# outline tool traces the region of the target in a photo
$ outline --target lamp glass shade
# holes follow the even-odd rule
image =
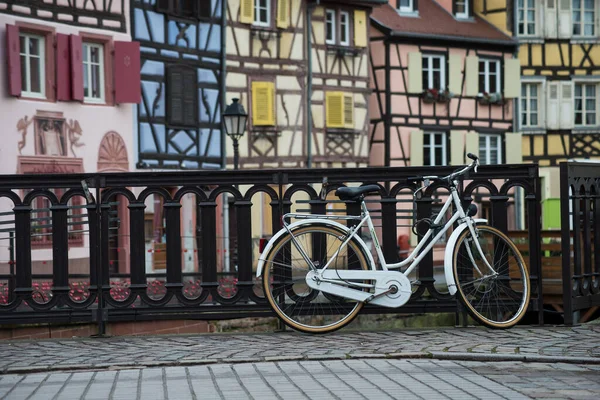
[[[242,105],[238,103],[238,99],[233,99],[233,102],[226,109],[223,115],[224,122],[227,135],[231,137],[232,139],[237,140],[243,135],[246,129],[247,115]]]

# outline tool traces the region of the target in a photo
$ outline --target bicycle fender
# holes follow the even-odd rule
[[[324,225],[333,227],[344,232],[348,232],[350,228],[332,220],[316,219],[307,219],[305,220],[301,220],[288,225],[288,230],[294,230],[300,226],[313,224],[316,225]],[[275,244],[283,235],[287,234],[287,229],[281,229],[268,242],[260,256],[257,265],[256,277],[260,277],[262,274],[262,270],[267,256],[270,252]],[[367,261],[370,266],[375,266],[375,263],[371,253],[365,243],[360,237],[355,235],[354,237],[357,241],[365,250],[366,257],[369,259]]]
[[[461,233],[466,229],[468,229],[468,225],[465,223],[459,225],[459,228],[455,229],[448,240],[445,251],[444,262],[444,271],[447,284],[449,292],[452,296],[457,292],[456,284],[454,278],[452,264],[452,260],[454,248]],[[489,220],[483,219],[473,219],[475,224],[487,224]]]

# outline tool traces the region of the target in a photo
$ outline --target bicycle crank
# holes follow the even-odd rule
[[[395,308],[402,306],[409,300],[412,293],[410,280],[400,272],[386,271],[344,270],[326,270],[324,271],[310,271],[306,276],[306,282],[310,288],[345,298],[386,307]],[[375,290],[365,291],[364,287],[373,288]],[[376,282],[372,283],[366,284],[366,282]]]

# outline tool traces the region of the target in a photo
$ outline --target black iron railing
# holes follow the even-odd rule
[[[405,168],[369,168],[214,171],[61,175],[16,175],[0,177],[0,217],[9,229],[0,236],[0,323],[98,322],[99,332],[104,332],[106,322],[163,319],[201,319],[210,320],[272,315],[255,275],[259,242],[280,229],[281,215],[292,210],[309,210],[315,213],[360,213],[358,204],[341,202],[332,194],[339,185],[381,184],[380,195],[369,198],[369,206],[378,222],[382,247],[387,261],[399,260],[398,225],[410,225],[431,215],[441,197],[448,195],[444,188],[432,186],[413,202],[414,184],[406,179],[413,175],[450,174],[452,167],[409,167]],[[533,288],[531,310],[538,312],[539,322],[543,322],[540,271],[540,208],[538,167],[534,165],[481,166],[479,173],[463,183],[460,194],[466,203],[474,201],[493,225],[504,231],[514,226],[529,231],[529,266]],[[419,284],[408,304],[397,310],[366,306],[365,313],[457,312],[457,302],[444,289],[440,258],[431,254],[421,262],[417,272]],[[33,248],[36,200],[40,196],[46,197],[51,224],[51,248]],[[84,235],[81,247],[69,241],[69,230],[74,222]]]
[[[562,257],[562,278],[564,313],[565,324],[570,325],[578,321],[577,314],[582,310],[600,306],[600,236],[597,231],[600,224],[600,164],[594,163],[565,162],[560,164],[561,205]]]

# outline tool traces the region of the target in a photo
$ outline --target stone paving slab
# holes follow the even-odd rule
[[[600,365],[550,363],[492,362],[410,359],[399,360],[381,359],[354,359],[349,360],[268,362],[129,369],[113,371],[65,372],[49,372],[23,375],[11,374],[0,376],[0,398],[9,400],[30,399],[141,399],[174,400],[221,399],[382,399],[526,399],[545,398],[568,399],[600,399]]]
[[[503,331],[486,329],[482,327],[374,332],[358,332],[342,331],[327,335],[307,335],[293,332],[250,334],[173,335],[128,337],[64,339],[25,341],[0,341],[0,374],[43,371],[123,368],[141,366],[159,367],[216,363],[250,363],[264,361],[309,360],[332,360],[382,358],[392,359],[407,358],[426,358],[487,361],[507,361],[554,362],[600,364],[600,324],[589,324],[575,327],[518,327]]]

